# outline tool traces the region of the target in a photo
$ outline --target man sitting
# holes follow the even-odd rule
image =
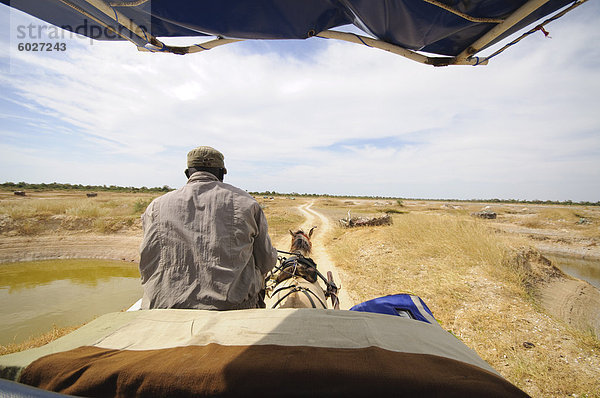
[[[143,231],[143,241],[141,247],[140,270],[144,291],[141,308],[178,308],[223,310],[257,308],[264,307],[261,292],[264,286],[264,277],[276,264],[277,254],[270,241],[266,218],[258,203],[247,192],[222,182],[226,171],[223,154],[210,147],[198,147],[188,153],[186,175],[189,181],[182,188],[168,193],[154,200],[142,215]]]

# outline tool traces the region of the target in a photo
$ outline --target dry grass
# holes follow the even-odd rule
[[[304,219],[302,215],[297,209],[296,207],[306,202],[306,200],[291,200],[284,197],[274,197],[274,200],[260,198],[256,198],[263,209],[269,225],[269,234],[273,242],[277,242],[288,236],[288,230],[301,224]]]
[[[529,228],[565,228],[592,229],[598,230],[597,225],[595,229],[592,225],[578,225],[578,222],[584,217],[593,223],[596,220],[598,209],[589,209],[577,206],[578,207],[554,207],[538,208],[531,210],[529,214],[525,217],[521,217],[517,223]]]
[[[352,270],[358,278],[371,277],[378,281],[386,281],[385,285],[378,283],[364,285],[352,290],[366,299],[379,295],[396,293],[399,289],[403,291],[431,291],[431,283],[435,284],[440,289],[435,293],[445,293],[449,285],[456,285],[458,281],[465,281],[466,273],[474,266],[484,267],[494,273],[503,273],[514,275],[494,265],[502,264],[507,255],[505,246],[478,221],[455,216],[422,214],[407,214],[393,217],[394,225],[387,227],[376,227],[353,230],[338,230],[330,250],[342,268],[347,264],[355,264]],[[465,289],[466,284],[460,284],[448,294],[460,296],[460,291]]]
[[[99,193],[96,198],[87,198],[84,193],[77,192],[73,194],[45,192],[30,194],[27,198],[4,196],[0,199],[0,234],[17,235],[36,235],[61,231],[97,232],[110,234],[125,230],[138,231],[142,228],[139,218],[151,201],[159,195],[152,194]],[[286,234],[289,227],[299,225],[303,219],[295,207],[307,200],[291,200],[287,198],[276,196],[273,200],[257,198],[263,208],[269,224],[269,233],[274,240]]]
[[[18,344],[13,343],[6,345],[0,345],[0,355],[4,355],[22,351],[42,346],[51,342],[77,329],[84,325],[58,328],[55,324],[51,330],[38,336],[31,337],[30,339]]]
[[[346,272],[345,286],[358,302],[389,294],[407,292],[419,295],[425,300],[442,326],[457,336],[509,380],[533,396],[540,397],[571,396],[596,396],[600,394],[598,340],[590,334],[585,335],[544,314],[530,297],[524,283],[526,276],[513,265],[514,248],[524,243],[519,239],[512,239],[492,233],[482,222],[463,215],[419,214],[394,215],[394,225],[387,227],[370,227],[353,230],[337,230],[331,239],[330,252],[337,266]],[[526,348],[524,342],[532,342],[536,347]]]
[[[72,231],[112,233],[131,228],[140,229],[139,218],[151,200],[158,196],[157,194],[142,194],[100,193],[97,197],[87,198],[83,192],[69,193],[60,193],[44,192],[42,193],[33,193],[24,198],[20,197],[13,198],[4,196],[0,201],[0,233],[12,235],[33,235],[63,231]]]

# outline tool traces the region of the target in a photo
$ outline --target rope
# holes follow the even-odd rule
[[[144,34],[144,37],[147,43],[149,43],[148,37],[147,37],[145,29],[142,27],[140,27],[140,28]]]
[[[362,43],[363,44],[368,47],[373,48],[373,47],[368,44],[362,39],[360,35],[355,35]]]
[[[114,9],[115,8],[109,5],[110,7],[113,11],[115,15],[115,20],[118,25],[119,23],[119,21],[117,11]]]
[[[485,18],[473,17],[456,9],[451,7],[436,0],[422,0],[428,3],[434,5],[452,13],[462,18],[471,22],[482,23],[501,23],[505,21],[503,19],[493,18]]]
[[[136,0],[138,1],[118,2],[113,2],[109,3],[110,6],[127,7],[134,7],[145,3],[149,1],[150,0]]]
[[[544,37],[550,38],[549,33],[545,30],[544,26],[547,24],[556,20],[563,16],[570,11],[584,3],[589,0],[575,0],[570,6],[552,17],[547,19],[543,22],[530,30],[524,33],[519,37],[515,39],[487,57],[486,56],[485,60],[489,60],[494,57],[498,55],[510,47],[516,44],[526,37],[534,33],[539,30],[546,36]]]
[[[286,254],[291,255],[298,255],[298,253],[294,253],[280,250],[277,250],[277,252]]]

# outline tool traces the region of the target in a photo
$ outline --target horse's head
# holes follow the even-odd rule
[[[311,237],[316,226],[314,226],[309,231],[308,235],[304,233],[304,231],[300,229],[295,232],[289,231],[292,237],[290,252],[300,254],[305,257],[309,257],[312,249]]]

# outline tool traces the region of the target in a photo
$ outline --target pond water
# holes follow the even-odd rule
[[[61,327],[78,325],[89,321],[102,314],[119,311],[128,308],[142,296],[142,290],[139,271],[135,263],[119,261],[87,259],[75,259],[73,260],[51,260],[0,264],[0,344],[17,343],[51,330],[54,325]]]
[[[598,289],[600,289],[600,261],[596,260],[586,260],[567,256],[543,255],[547,258],[556,266],[562,270],[563,272],[579,279],[587,281]]]

